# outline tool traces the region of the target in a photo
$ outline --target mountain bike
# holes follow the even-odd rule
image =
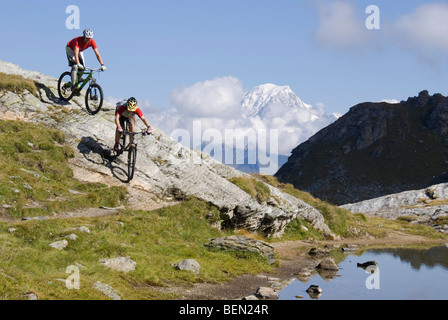
[[[92,115],[94,115],[100,111],[102,107],[104,98],[102,89],[99,84],[96,83],[96,79],[92,76],[94,72],[101,72],[101,69],[95,69],[87,68],[83,71],[79,71],[77,77],[77,81],[73,87],[71,76],[71,72],[64,72],[60,77],[58,83],[58,91],[59,95],[62,100],[67,101],[71,100],[73,96],[78,95],[85,86],[89,83],[89,86],[86,92],[85,99],[86,107],[88,112]],[[73,89],[74,86],[77,89]]]
[[[119,148],[116,152],[116,155],[119,156],[127,151],[128,153],[128,183],[133,179],[135,170],[135,166],[137,157],[137,143],[135,139],[131,139],[132,136],[134,138],[141,133],[143,137],[149,134],[144,130],[140,132],[129,132],[130,126],[129,121],[125,119],[124,127],[119,143]]]

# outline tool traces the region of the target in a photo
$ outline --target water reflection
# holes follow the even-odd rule
[[[317,268],[303,269],[297,276],[297,280],[280,292],[279,300],[295,300],[299,297],[306,299],[320,299],[343,300],[347,299],[360,300],[377,300],[398,299],[403,300],[448,299],[448,256],[448,246],[440,246],[427,249],[397,248],[389,249],[369,249],[362,252],[341,255],[337,270],[325,270]],[[317,294],[310,289],[313,285],[323,290]]]
[[[420,270],[422,266],[426,266],[431,267],[440,266],[448,270],[448,249],[446,244],[445,246],[441,246],[435,247],[428,249],[408,249],[410,248],[384,249],[380,251],[382,252],[389,253],[395,257],[399,258],[403,262],[408,262],[413,269]]]

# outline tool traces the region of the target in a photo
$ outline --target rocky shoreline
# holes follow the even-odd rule
[[[411,235],[398,232],[390,232],[387,236],[380,238],[346,239],[335,241],[331,240],[319,241],[288,241],[276,242],[271,244],[279,265],[272,273],[239,276],[228,282],[222,283],[205,283],[195,284],[188,288],[180,287],[158,288],[160,291],[180,294],[179,300],[277,300],[280,292],[295,280],[307,281],[312,272],[316,271],[323,277],[329,279],[336,275],[337,271],[329,254],[331,250],[340,250],[345,253],[351,253],[368,248],[379,247],[400,247],[418,244],[430,246],[434,246],[446,243],[448,240],[436,240],[416,235]],[[310,291],[310,295],[315,294]],[[310,283],[310,287],[314,284]]]

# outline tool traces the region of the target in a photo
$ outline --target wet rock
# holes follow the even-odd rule
[[[299,280],[303,282],[307,282],[310,280],[311,274],[313,270],[313,268],[307,267],[303,268],[301,268],[298,272],[294,274]]]
[[[377,261],[366,261],[368,262],[361,263],[357,263],[357,267],[361,268],[365,270],[370,267],[377,267],[378,265]]]
[[[312,299],[317,299],[321,296],[323,291],[322,290],[318,285],[311,285],[306,291]]]
[[[349,244],[341,248],[342,252],[347,253],[352,253],[357,251],[358,247],[357,245],[353,244]]]
[[[309,252],[307,253],[311,256],[325,256],[330,254],[330,251],[326,248],[317,248],[313,247],[315,248],[311,248]]]
[[[316,268],[322,270],[333,271],[337,271],[339,270],[337,265],[334,260],[330,257],[326,257],[328,258],[323,259],[317,266]]]
[[[255,295],[261,299],[268,299],[273,300],[278,299],[279,295],[278,290],[268,287],[259,287]]]

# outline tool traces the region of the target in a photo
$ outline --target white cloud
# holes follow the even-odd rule
[[[393,30],[397,43],[408,49],[412,49],[421,55],[428,57],[433,57],[448,53],[448,4],[439,2],[424,4],[416,8],[414,12],[400,16],[397,21],[393,24]]]
[[[195,147],[192,135],[195,121],[200,121],[201,130],[213,129],[219,131],[224,139],[226,130],[239,130],[241,139],[247,138],[250,134],[273,130],[278,131],[279,138],[276,147],[280,154],[289,155],[292,149],[296,147],[329,123],[322,119],[317,120],[306,110],[295,110],[281,104],[271,105],[261,120],[259,116],[244,118],[242,109],[241,100],[245,93],[242,82],[234,77],[224,77],[197,83],[189,87],[173,90],[171,97],[175,108],[158,112],[150,111],[151,121],[158,127],[169,134],[178,129],[183,129],[189,132],[191,139],[189,147]],[[319,108],[323,108],[323,104],[319,104]]]
[[[240,100],[244,93],[243,86],[240,80],[234,77],[229,76],[214,79],[203,82],[199,82],[189,87],[174,90],[171,95],[171,101],[175,108],[182,114],[192,117],[208,117],[233,118],[236,113],[240,114]]]
[[[315,34],[316,40],[318,44],[324,47],[337,48],[344,49],[359,48],[371,40],[371,35],[365,25],[366,16],[363,11],[359,11],[351,1],[334,1],[329,3],[328,1],[318,1],[318,11],[320,20],[320,24]]]
[[[418,5],[413,11],[399,15],[391,20],[381,15],[381,6],[379,6],[380,12],[381,30],[371,30],[366,29],[366,21],[369,17],[364,8],[352,0],[342,0],[332,1],[320,0],[316,3],[319,17],[319,24],[314,34],[316,43],[324,48],[359,51],[383,48],[401,49],[420,58],[424,62],[434,63],[440,61],[440,58],[448,54],[448,3],[435,2]]]

